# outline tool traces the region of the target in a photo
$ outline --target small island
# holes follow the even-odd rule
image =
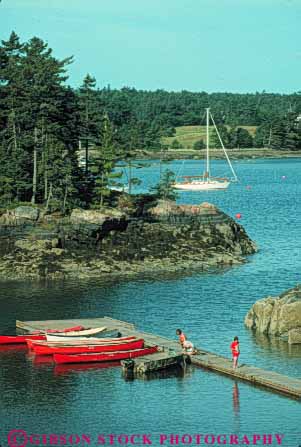
[[[0,218],[0,249],[2,254],[0,262],[0,277],[5,278],[56,278],[75,277],[79,278],[100,277],[107,275],[130,275],[144,273],[152,273],[199,270],[203,271],[211,268],[229,266],[245,262],[245,257],[256,251],[256,245],[248,236],[243,227],[213,205],[205,202],[199,205],[178,205],[170,200],[161,200],[152,195],[137,196],[121,193],[116,195],[117,206],[98,209],[73,209],[69,215],[47,214],[43,208],[28,206],[20,206],[3,212]]]

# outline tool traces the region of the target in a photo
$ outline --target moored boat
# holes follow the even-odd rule
[[[118,343],[118,344],[125,343],[131,340],[137,340],[137,337],[133,336],[127,336],[129,337],[115,338],[88,338],[88,337],[81,339],[76,338],[76,339],[71,338],[71,339],[64,338],[64,339],[56,341],[38,340],[27,340],[27,344],[29,349],[33,349],[34,344],[35,345],[60,346],[64,346],[93,345],[97,344],[98,345]]]
[[[78,326],[74,326],[66,328],[61,329],[49,328],[42,330],[42,329],[31,332],[31,334],[35,334],[35,335],[39,334],[50,333],[61,334],[59,333],[65,334],[71,332],[73,332],[78,333],[79,331],[88,330],[91,328],[85,328],[85,327],[81,325],[76,325]]]
[[[34,344],[32,348],[36,354],[45,355],[53,354],[57,353],[66,354],[94,353],[104,352],[125,351],[143,348],[144,344],[144,339],[136,339],[121,343],[92,344],[80,345],[76,345],[54,346],[47,343],[41,344]]]
[[[29,335],[22,335],[8,336],[4,335],[0,336],[0,345],[11,344],[26,344],[27,340],[31,340],[40,341],[46,340],[46,336],[42,334],[33,335],[27,334]]]
[[[109,352],[89,353],[74,355],[66,355],[58,353],[54,354],[54,362],[58,364],[71,363],[101,362],[118,361],[120,360],[133,358],[141,356],[149,355],[158,352],[158,347],[156,346],[143,348],[125,351],[119,351],[108,353]]]
[[[94,328],[72,331],[54,332],[50,331],[46,331],[46,336],[47,340],[49,339],[56,340],[60,340],[63,338],[69,338],[69,337],[73,338],[89,336],[98,334],[105,331],[108,328],[104,327],[97,327],[99,328]]]
[[[172,187],[179,190],[188,191],[196,191],[196,192],[220,190],[226,190],[229,186],[231,182],[237,182],[238,180],[237,176],[234,170],[225,148],[219,132],[209,108],[206,108],[206,115],[207,119],[206,130],[206,164],[204,173],[201,175],[187,176],[180,176],[181,180],[175,182]],[[211,177],[210,166],[210,145],[209,138],[210,134],[209,130],[210,118],[216,131],[218,138],[227,161],[233,176],[232,178],[216,177]]]

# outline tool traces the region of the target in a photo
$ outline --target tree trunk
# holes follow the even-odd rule
[[[17,155],[18,148],[17,139],[16,128],[15,124],[15,120],[13,118],[13,125],[12,129],[13,133],[13,143],[15,152]]]
[[[104,196],[103,192],[101,192],[101,196],[100,205],[103,206]],[[102,190],[104,187],[104,175],[102,171]]]
[[[64,192],[63,207],[63,213],[65,214],[66,207],[66,203],[68,194],[68,185],[66,180],[65,190]]]
[[[87,135],[85,142],[85,171],[86,175],[88,175],[89,165],[89,149],[88,145],[89,145],[88,137]]]
[[[50,182],[49,192],[46,204],[46,211],[48,211],[49,204],[50,200],[52,197],[52,182]]]
[[[33,162],[33,171],[32,190],[32,194],[31,203],[34,204],[36,203],[37,182],[37,142],[38,138],[37,133],[37,127],[35,127],[34,130],[34,143]]]
[[[270,130],[268,144],[268,148],[271,148],[272,134],[272,127],[271,125]]]
[[[132,188],[132,164],[130,159],[129,161],[129,189],[128,187],[129,194],[131,194]]]
[[[45,142],[43,154],[43,160],[44,178],[44,200],[46,201],[48,197],[48,145],[47,147],[48,143],[47,133],[45,136]]]

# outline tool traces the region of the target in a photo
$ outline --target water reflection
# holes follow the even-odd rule
[[[240,430],[240,398],[239,393],[240,395],[238,383],[236,381],[233,383],[232,394],[233,412],[234,418],[234,422],[235,432],[237,432],[237,434]]]
[[[82,372],[91,370],[95,371],[110,368],[119,367],[121,366],[120,362],[103,362],[99,363],[95,363],[69,364],[65,364],[55,365],[54,372],[55,375],[65,375],[71,372]]]
[[[240,407],[239,394],[239,390],[238,383],[236,382],[234,382],[233,387],[233,394],[232,392],[233,400],[233,409],[234,413],[236,416],[239,415]]]
[[[297,345],[297,344],[292,345],[288,343],[286,339],[271,335],[263,334],[259,332],[255,331],[250,331],[251,337],[252,342],[261,348],[265,355],[272,355],[276,352],[278,356],[288,357],[292,357],[301,358],[301,344]]]

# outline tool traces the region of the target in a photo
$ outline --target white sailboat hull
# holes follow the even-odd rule
[[[223,190],[227,189],[230,184],[230,181],[216,181],[212,180],[210,181],[199,181],[185,182],[181,183],[181,182],[173,184],[173,188],[181,190],[196,191],[222,190]]]
[[[207,121],[206,130],[206,165],[204,170],[203,175],[183,176],[177,176],[177,178],[181,178],[181,181],[176,181],[172,186],[173,188],[178,190],[195,191],[204,191],[225,190],[229,187],[230,183],[230,178],[224,177],[210,176],[210,144],[209,139],[210,131],[209,133],[210,116],[219,139],[219,141],[224,152],[227,161],[232,173],[233,179],[232,181],[237,181],[237,177],[230,160],[228,156],[217,127],[213,118],[210,112],[210,108],[206,108],[206,123]]]

